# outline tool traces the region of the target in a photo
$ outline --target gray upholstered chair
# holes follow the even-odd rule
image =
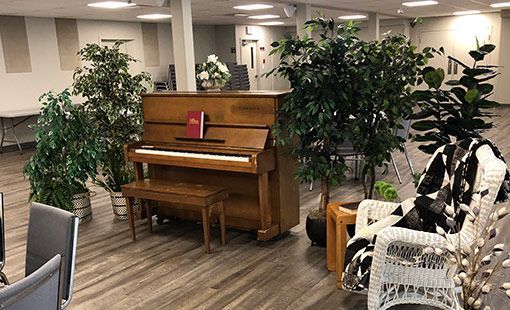
[[[62,266],[60,275],[61,279],[61,291],[60,295],[63,301],[62,308],[67,307],[71,300],[76,256],[76,252],[78,229],[78,217],[71,213],[57,208],[38,203],[31,203],[27,242],[26,262],[25,269],[26,276],[30,275],[50,259],[57,254],[62,255]]]
[[[8,285],[9,283],[7,276],[5,275],[3,271],[2,271],[5,264],[5,237],[4,216],[4,208],[3,193],[0,192],[0,246],[0,283],[2,283]]]
[[[0,289],[0,308],[12,310],[55,310],[60,309],[60,294],[59,290],[60,282],[60,278],[61,256],[57,254],[38,269],[25,278],[13,284]]]

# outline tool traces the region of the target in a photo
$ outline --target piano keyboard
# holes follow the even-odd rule
[[[197,153],[185,152],[162,150],[150,149],[150,147],[143,146],[142,149],[135,149],[135,153],[142,154],[160,155],[164,156],[193,158],[202,159],[219,160],[223,161],[246,162],[250,162],[251,156],[240,156],[226,155],[222,155],[203,153]]]

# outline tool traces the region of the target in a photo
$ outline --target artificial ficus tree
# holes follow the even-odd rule
[[[412,91],[411,87],[420,83],[419,76],[421,69],[433,55],[428,47],[419,53],[405,35],[384,35],[383,40],[366,42],[359,40],[353,45],[349,54],[350,72],[350,86],[353,95],[350,99],[354,102],[351,126],[351,137],[355,150],[363,155],[364,164],[361,173],[365,198],[372,198],[376,179],[376,168],[384,166],[387,170],[387,164],[391,159],[391,152],[401,148],[405,140],[395,134],[402,121],[410,116],[413,108],[416,104],[411,95]]]
[[[85,99],[84,106],[91,125],[94,129],[93,134],[100,146],[99,165],[101,175],[95,180],[98,184],[111,192],[120,192],[120,186],[129,182],[135,177],[132,167],[124,160],[124,145],[136,141],[140,136],[143,130],[143,119],[141,99],[141,93],[147,90],[146,85],[151,79],[149,74],[144,72],[134,75],[129,72],[130,65],[138,60],[119,50],[122,42],[118,42],[112,47],[103,47],[96,44],[88,44],[78,53],[85,65],[75,70],[74,77],[73,91],[75,95],[80,95]]]
[[[443,69],[430,67],[423,69],[422,78],[428,86],[428,90],[416,90],[413,94],[413,98],[418,102],[419,110],[412,116],[419,121],[413,123],[412,128],[419,132],[414,137],[414,141],[427,143],[418,146],[423,152],[431,154],[442,145],[472,137],[477,138],[486,130],[492,128],[493,124],[490,120],[492,114],[491,109],[500,104],[490,99],[494,89],[491,81],[498,75],[497,66],[479,64],[489,54],[495,50],[495,46],[491,44],[486,44],[468,53],[473,60],[473,65],[466,64],[455,58],[448,56],[448,58],[463,68],[462,77],[458,80],[451,80],[444,83],[445,73]]]
[[[318,31],[320,37],[316,40],[306,35],[302,38],[294,38],[288,35],[282,40],[271,44],[274,49],[271,54],[280,54],[281,63],[268,74],[277,74],[289,80],[293,91],[287,96],[284,104],[280,110],[278,120],[273,132],[279,139],[279,143],[287,145],[292,155],[298,160],[297,177],[301,182],[311,182],[319,180],[321,184],[321,197],[320,210],[324,212],[330,198],[329,187],[343,181],[348,168],[339,152],[339,147],[349,139],[349,117],[352,113],[353,97],[351,90],[350,63],[346,60],[357,37],[358,29],[354,23],[348,22],[339,26],[333,20],[320,17],[305,23],[312,30]]]

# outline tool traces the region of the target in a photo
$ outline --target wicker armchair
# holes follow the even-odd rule
[[[380,231],[377,235],[371,271],[368,298],[368,309],[386,309],[399,304],[418,304],[434,306],[444,309],[460,309],[457,293],[452,278],[455,271],[446,259],[435,254],[422,256],[424,248],[431,245],[439,245],[444,242],[442,237],[436,234],[395,227],[389,227]],[[489,193],[480,202],[480,225],[466,220],[460,233],[448,235],[453,240],[461,240],[460,246],[475,239],[477,232],[485,223],[493,208],[497,193],[504,179],[506,171],[506,164],[494,156],[490,147],[486,145],[479,148],[476,154],[479,161],[476,180],[474,188],[479,189],[489,188]],[[368,225],[371,221],[381,219],[388,215],[396,208],[398,204],[365,199],[359,206],[356,227],[356,231]],[[403,203],[413,202],[411,198]],[[477,203],[474,199],[472,204]]]

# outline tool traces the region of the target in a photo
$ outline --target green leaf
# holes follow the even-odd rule
[[[427,85],[431,88],[435,88],[436,89],[440,88],[443,82],[445,77],[445,73],[443,69],[439,68],[437,69],[429,72],[424,75],[424,80]]]
[[[482,61],[484,59],[485,55],[485,53],[479,51],[473,50],[474,51],[470,51],[469,54],[473,59],[473,60],[478,61]]]
[[[488,54],[495,50],[496,46],[492,44],[486,44],[482,46],[478,49],[481,51],[485,53],[486,54]]]
[[[473,103],[478,98],[480,93],[478,89],[470,89],[466,94],[464,97],[467,103]]]

